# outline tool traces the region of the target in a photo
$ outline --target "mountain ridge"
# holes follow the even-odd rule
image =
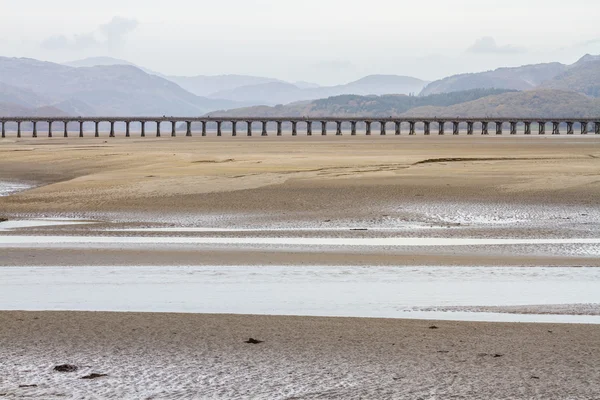
[[[213,109],[238,106],[237,102],[209,99],[194,95],[172,82],[158,76],[149,74],[135,66],[127,65],[117,65],[82,67],[74,67],[26,58],[14,58],[0,57],[0,82],[19,89],[31,91],[47,99],[45,106],[63,103],[78,104],[78,108],[85,110],[93,110],[94,115],[153,115],[176,114],[201,115]]]
[[[553,78],[567,70],[568,66],[560,63],[556,63],[531,64],[518,67],[501,67],[493,70],[476,73],[469,73],[454,75],[429,83],[420,93],[421,96],[467,90],[478,88],[493,88],[502,89],[525,90],[532,89],[540,85],[545,81]]]

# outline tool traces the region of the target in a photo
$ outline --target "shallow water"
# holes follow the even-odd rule
[[[217,313],[404,318],[497,321],[600,323],[600,316],[550,315],[531,315],[453,312],[433,312],[411,311],[416,307],[455,306],[487,306],[600,303],[600,268],[447,267],[274,267],[270,266],[210,267],[166,267],[0,267],[0,310],[70,310]]]
[[[21,191],[26,190],[32,187],[31,185],[23,183],[0,181],[0,197],[7,196],[14,193]]]
[[[116,236],[33,236],[12,235],[8,236],[0,236],[0,247],[8,247],[22,245],[27,247],[40,245],[49,246],[54,245],[59,246],[83,244],[90,247],[97,245],[115,245],[174,244],[261,245],[340,246],[399,246],[403,247],[424,246],[480,246],[503,245],[546,245],[550,244],[561,245],[577,244],[584,245],[595,245],[600,244],[600,238],[565,238],[561,239],[549,238],[540,239],[536,238],[523,239],[503,238],[443,238],[429,237],[417,238],[413,237],[359,238],[296,237],[186,237],[128,236],[124,237]]]
[[[214,237],[174,236],[54,236],[0,235],[0,249],[37,248],[92,250],[100,249],[105,250],[123,249],[140,251],[161,249],[166,250],[198,250],[202,248],[234,249],[281,250],[308,252],[337,251],[375,251],[380,252],[403,251],[445,251],[468,252],[472,254],[524,255],[529,256],[535,255],[569,257],[600,257],[600,238],[594,238],[474,238],[396,237],[345,238],[319,237]],[[0,225],[0,231],[9,231]]]
[[[4,222],[0,222],[0,231],[17,229],[45,227],[60,226],[73,225],[86,224],[91,223],[86,221],[81,221],[70,219],[46,218],[40,218],[42,219],[20,220],[9,220]]]

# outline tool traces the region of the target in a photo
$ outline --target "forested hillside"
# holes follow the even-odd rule
[[[376,116],[385,117],[402,114],[416,107],[429,106],[447,106],[475,100],[488,96],[507,92],[506,90],[492,89],[477,89],[460,92],[446,93],[422,97],[401,95],[368,96],[348,95],[337,96],[308,102],[302,102],[281,106],[270,107],[264,106],[250,107],[210,113],[211,116],[221,116],[225,115],[239,117],[243,116],[256,117],[303,116]]]

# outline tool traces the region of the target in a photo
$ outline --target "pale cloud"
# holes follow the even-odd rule
[[[136,29],[138,25],[138,21],[134,19],[125,18],[121,17],[114,17],[109,23],[101,25],[98,30],[103,34],[106,39],[106,43],[110,46],[116,46],[120,45],[128,34],[132,32]]]
[[[520,47],[516,47],[511,45],[498,45],[496,41],[493,37],[487,37],[479,38],[472,46],[467,49],[467,52],[473,53],[488,54],[495,54],[501,53],[499,54],[521,53],[526,52],[526,49]]]
[[[28,57],[60,62],[88,57],[107,56],[118,58],[170,75],[200,75],[243,74],[272,77],[290,81],[315,81],[324,85],[343,83],[372,73],[410,75],[429,80],[460,72],[475,72],[499,67],[555,61],[572,63],[586,53],[599,54],[597,17],[600,13],[600,0],[433,0],[417,2],[413,0],[268,0],[229,0],[209,1],[187,0],[108,0],[96,1],[67,0],[0,0],[2,19],[0,26],[0,54],[5,56]]]
[[[118,47],[122,45],[127,35],[135,30],[138,25],[138,20],[120,17],[114,17],[110,22],[101,25],[95,30],[91,32],[80,34],[76,34],[70,37],[63,35],[58,35],[50,37],[42,42],[41,45],[45,49],[56,50],[68,49],[73,50],[84,50],[92,48],[101,48],[105,47],[112,48]]]

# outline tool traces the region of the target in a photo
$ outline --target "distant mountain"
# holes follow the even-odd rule
[[[272,107],[266,106],[256,106],[209,113],[211,116],[258,117],[309,116],[313,117],[326,116],[362,116],[385,117],[402,114],[414,108],[428,105],[445,106],[456,104],[506,92],[505,90],[491,89],[484,90],[476,89],[476,90],[434,95],[422,97],[402,95],[367,96],[349,95],[344,95],[311,101],[300,102]]]
[[[196,76],[168,76],[140,66],[126,60],[109,57],[91,57],[89,58],[68,62],[63,64],[69,66],[78,68],[85,67],[124,65],[133,66],[138,68],[149,74],[159,76],[175,83],[184,89],[196,95],[205,97],[217,92],[234,89],[240,87],[275,82],[284,82],[279,80],[271,78],[242,75],[229,75],[207,76],[200,75]]]
[[[241,75],[232,75],[204,76],[200,75],[191,77],[179,76],[169,76],[168,79],[176,83],[185,89],[199,96],[207,96],[216,97],[211,95],[218,92],[233,90],[240,87],[249,86],[272,83],[276,82],[280,83],[284,83],[283,81],[271,78],[260,77]]]
[[[567,70],[550,80],[545,82],[541,85],[542,88],[574,91],[594,97],[600,97],[600,56],[591,56],[587,55]]]
[[[289,83],[275,82],[246,86],[214,93],[209,97],[232,100],[256,104],[273,105],[324,98],[346,94],[363,95],[374,95],[419,93],[426,84],[426,82],[416,78],[392,75],[372,75],[344,85],[312,88],[302,88]]]
[[[136,67],[149,74],[159,76],[164,78],[164,75],[155,71],[142,67],[126,60],[109,57],[92,57],[64,63],[62,64],[69,66],[78,68],[81,67],[109,66],[116,65],[127,65]]]
[[[260,84],[243,86],[214,93],[209,97],[220,99],[229,99],[227,100],[237,99],[236,101],[244,102],[252,104],[264,104],[268,105],[285,104],[306,99],[306,94],[310,91],[319,89],[302,89],[290,83],[280,82],[271,82]]]
[[[521,92],[513,92],[489,96],[467,102],[445,107],[422,107],[413,109],[405,114],[412,116],[464,117],[511,117],[522,118],[535,116],[540,118],[583,117],[595,117],[600,115],[600,99],[593,99],[578,93],[566,91],[540,89]]]
[[[235,107],[237,103],[225,100],[216,100],[200,97],[186,91],[174,83],[160,77],[146,73],[134,66],[118,65],[87,67],[73,67],[30,59],[0,57],[0,82],[20,90],[31,91],[42,98],[46,99],[45,105],[59,105],[70,113],[104,115],[200,115],[212,110]]]
[[[49,104],[50,100],[37,94],[31,90],[12,86],[2,82],[0,82],[0,103],[9,103],[29,108],[42,106],[46,104]]]
[[[415,112],[429,115],[466,116],[470,115],[487,116],[515,115],[566,116],[600,115],[597,101],[585,96],[600,97],[600,56],[586,55],[570,66],[557,63],[530,65],[514,68],[501,68],[483,73],[456,75],[430,83],[411,77],[391,75],[372,75],[344,85],[319,87],[315,84],[303,82],[291,83],[269,78],[235,75],[183,77],[164,78],[155,74],[148,73],[124,60],[102,57],[75,61],[66,65],[23,58],[0,57],[0,112],[4,115],[15,115],[21,113],[55,113],[59,115],[142,115],[146,116],[183,115],[282,116],[368,115],[381,117]],[[199,96],[183,88],[170,79],[178,81],[197,92],[210,93],[210,97]],[[258,107],[238,108],[244,105],[265,105]],[[508,93],[516,90],[526,90],[520,93]],[[421,92],[420,96],[406,95]]]
[[[97,111],[90,105],[82,101],[72,98],[59,102],[52,105],[52,107],[59,109],[63,111],[69,115],[76,116],[90,116],[97,115]]]
[[[600,61],[600,55],[596,55],[586,54],[575,63],[571,66],[578,66],[588,62],[591,62]]]
[[[3,117],[17,116],[36,117],[40,117],[52,115],[53,116],[65,116],[68,114],[63,111],[54,107],[49,106],[39,107],[34,108],[12,103],[0,102],[0,116]]]
[[[422,96],[433,94],[444,93],[481,88],[491,88],[521,90],[533,89],[544,82],[552,79],[567,70],[568,66],[558,63],[548,63],[522,66],[513,68],[500,68],[493,71],[456,75],[445,78],[431,83],[426,86],[421,93]]]
[[[86,67],[124,65],[134,66],[152,75],[156,75],[172,81],[184,89],[196,95],[218,99],[245,103],[249,105],[268,105],[285,104],[298,101],[311,100],[346,94],[366,95],[401,94],[419,93],[428,82],[410,77],[391,75],[371,75],[347,84],[328,87],[323,87],[314,83],[300,81],[292,83],[272,78],[242,75],[194,76],[166,76],[134,64],[128,61],[109,57],[93,57],[66,63],[64,65],[81,68]]]
[[[321,87],[321,85],[315,83],[302,81],[297,81],[293,83],[296,86],[301,89],[312,89]]]
[[[391,94],[418,94],[427,82],[413,77],[393,75],[370,75],[345,85],[333,87],[338,90],[343,90],[350,94],[367,95],[372,94],[376,95]]]

